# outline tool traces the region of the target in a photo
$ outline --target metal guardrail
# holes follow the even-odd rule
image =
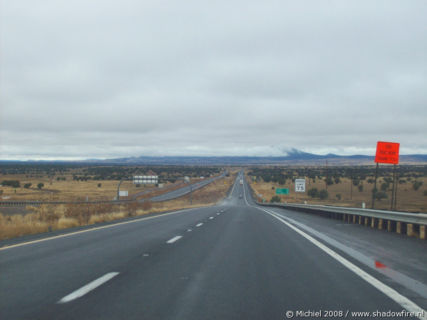
[[[134,201],[132,200],[116,200],[110,201],[106,200],[102,201],[103,200],[99,201],[46,201],[0,201],[0,207],[16,207],[31,206],[50,205],[71,204],[102,204],[109,203],[113,204],[128,203]]]
[[[389,211],[339,207],[315,205],[291,204],[272,204],[258,203],[259,205],[272,207],[276,207],[319,214],[323,214],[328,217],[341,219],[345,222],[357,224],[363,224],[372,228],[376,228],[380,230],[385,229],[391,232],[395,232],[401,234],[405,234],[410,237],[415,237],[424,240],[427,238],[427,214],[419,214]]]
[[[409,213],[392,211],[378,210],[355,208],[339,207],[319,205],[297,204],[273,204],[257,203],[260,205],[278,207],[294,209],[297,208],[302,209],[306,209],[321,212],[332,212],[336,213],[370,217],[379,219],[388,220],[413,224],[427,225],[427,214],[421,213]]]
[[[392,211],[357,208],[341,207],[320,205],[298,204],[283,204],[261,203],[254,200],[259,205],[263,206],[276,207],[312,213],[324,214],[324,216],[335,218],[342,218],[342,220],[351,223],[363,224],[366,226],[371,226],[372,228],[385,229],[388,231],[394,231],[398,233],[405,233],[411,237],[416,237],[420,239],[427,239],[427,213],[411,213]],[[249,183],[247,183],[253,199],[256,199],[254,191]]]

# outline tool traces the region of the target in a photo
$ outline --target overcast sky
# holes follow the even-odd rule
[[[378,140],[400,142],[402,154],[427,153],[427,0],[373,1],[244,1],[56,0],[2,0],[0,11],[0,159],[49,159],[104,158],[146,155],[283,155],[292,148],[314,153],[373,154]]]

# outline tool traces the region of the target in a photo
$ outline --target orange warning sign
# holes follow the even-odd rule
[[[399,162],[399,151],[400,143],[387,142],[377,141],[377,146],[375,160],[376,163],[381,163],[398,164]]]

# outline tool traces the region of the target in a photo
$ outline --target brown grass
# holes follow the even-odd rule
[[[162,212],[195,207],[208,206],[216,203],[225,197],[234,180],[233,176],[218,180],[203,188],[193,192],[191,204],[189,195],[173,200],[164,202],[154,203],[147,201],[142,203],[134,202],[120,205],[106,204],[78,204],[56,205],[43,205],[39,207],[26,207],[31,213],[26,214],[6,215],[0,214],[0,240],[16,237],[29,234],[33,234],[62,229],[99,223],[112,221],[128,217],[144,215],[150,213]]]
[[[19,180],[22,188],[0,187],[3,192],[2,197],[9,198],[6,200],[17,200],[15,201],[26,200],[53,201],[84,201],[88,198],[89,201],[104,200],[112,200],[116,197],[119,181],[115,180],[111,180],[95,181],[91,180],[87,181],[72,181],[72,175],[66,175],[66,181],[57,181],[56,178],[51,179],[46,176],[42,176],[38,178],[28,178],[24,175],[0,175],[0,183],[4,180]],[[127,190],[130,195],[144,191],[155,191],[161,194],[168,187],[173,184],[167,183],[164,188],[160,189],[154,186],[143,186],[137,187],[130,181],[123,181],[119,190]],[[29,189],[23,188],[25,183],[33,183]],[[40,190],[36,187],[41,182],[45,186]],[[100,182],[101,187],[97,187]]]
[[[281,195],[281,201],[291,203],[301,203],[305,201],[310,204],[321,204],[354,207],[361,207],[364,201],[367,209],[371,207],[373,185],[363,181],[363,191],[359,192],[357,186],[352,185],[349,179],[342,178],[341,183],[328,186],[329,199],[324,200],[314,199],[305,194],[300,193],[296,195],[294,191],[294,184],[287,181],[286,185],[280,185],[276,183],[254,182],[250,183],[255,192],[263,196],[257,198],[261,202],[263,197],[266,201],[270,201],[271,197],[275,195],[275,188],[290,188],[290,195]],[[406,211],[427,212],[427,196],[424,196],[424,190],[427,190],[427,178],[417,178],[417,180],[422,181],[423,185],[416,192],[412,187],[412,183],[408,182],[405,184],[397,184],[397,210],[402,211]],[[325,189],[325,182],[318,179],[314,182],[306,177],[306,190],[313,188],[320,190]],[[375,200],[375,209],[390,209],[391,196],[391,192],[388,192],[388,198],[380,201]],[[377,184],[378,189],[383,181],[380,177]],[[336,194],[341,194],[341,200],[338,200]]]

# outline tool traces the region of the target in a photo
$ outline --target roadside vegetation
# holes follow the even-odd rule
[[[254,167],[247,171],[248,180],[254,190],[259,201],[276,202],[295,202],[300,203],[305,201],[310,204],[326,204],[342,206],[361,207],[364,201],[367,209],[371,207],[373,193],[375,197],[375,208],[382,209],[389,209],[390,205],[393,182],[393,166],[381,165],[378,174],[377,187],[374,191],[375,166],[343,167],[265,167]],[[427,212],[427,165],[406,165],[397,167],[397,211]],[[306,193],[294,193],[294,181],[298,178],[306,178]],[[276,195],[276,188],[289,188],[290,195]]]
[[[176,166],[118,166],[67,164],[30,164],[12,163],[10,164],[0,164],[0,200],[20,201],[24,200],[47,201],[83,201],[112,200],[116,197],[119,180],[124,179],[119,189],[128,191],[129,195],[150,191],[154,191],[159,194],[166,189],[182,183],[184,177],[188,177],[193,183],[209,177],[217,175],[221,172],[222,168],[218,167]],[[135,185],[131,180],[134,175],[154,175],[159,177],[159,185]]]
[[[27,207],[27,214],[0,214],[0,239],[7,239],[30,234],[40,233],[93,224],[118,220],[130,217],[140,216],[152,213],[164,212],[188,208],[206,206],[212,205],[225,198],[232,185],[236,176],[236,172],[222,179],[216,181],[201,189],[194,191],[191,195],[187,195],[174,200],[162,202],[132,202],[125,204],[118,205],[110,204],[77,204],[55,205],[43,205],[39,207]]]

